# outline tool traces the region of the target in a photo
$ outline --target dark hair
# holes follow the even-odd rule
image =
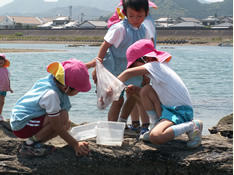
[[[5,59],[5,58],[1,56],[0,55],[0,59],[6,60]]]
[[[149,7],[148,0],[123,0],[123,11],[126,16],[127,14],[127,8],[131,8],[137,11],[140,11],[141,9],[145,9],[144,10],[147,16],[148,10],[149,12]]]

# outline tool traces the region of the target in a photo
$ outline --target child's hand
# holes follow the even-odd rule
[[[95,58],[102,63],[103,63],[103,59],[102,59],[98,57]]]
[[[138,92],[139,89],[140,88],[131,84],[129,85],[125,88],[126,92],[126,93],[133,94]]]
[[[94,69],[94,71],[92,73],[92,78],[95,84],[97,84],[97,78],[96,73],[96,69]]]
[[[13,91],[14,90],[10,89],[10,92],[13,93]]]
[[[106,91],[106,95],[107,97],[111,97],[113,94],[113,90],[110,86]]]
[[[85,155],[87,155],[89,152],[88,142],[77,142],[77,145],[75,147],[76,156]]]

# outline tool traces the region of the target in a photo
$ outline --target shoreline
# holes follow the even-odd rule
[[[67,44],[69,48],[70,47],[77,47],[86,45],[91,46],[100,46],[101,44],[101,42],[86,42],[68,41],[35,41],[27,40],[21,41],[23,40],[17,41],[19,40],[16,40],[12,41],[1,41],[2,44]],[[19,52],[62,52],[67,50],[60,50],[42,49],[24,49],[6,48],[1,48],[1,45],[0,48],[0,53],[4,53]],[[188,43],[178,44],[172,44],[168,43],[166,44],[162,43],[158,43],[157,46],[189,46],[193,45],[198,46],[217,46],[221,43],[217,42],[205,42],[201,43],[197,42],[186,42]]]

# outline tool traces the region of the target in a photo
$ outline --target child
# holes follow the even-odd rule
[[[9,91],[12,93],[13,93],[13,92],[10,86],[9,71],[8,73],[7,67],[11,66],[10,65],[10,63],[8,59],[7,60],[4,54],[0,54],[0,121],[3,121],[4,119],[2,115],[3,107],[5,102],[5,98],[8,90]]]
[[[159,63],[163,60],[171,58],[168,53],[155,50],[155,49],[151,40],[143,39],[136,42],[128,48],[126,55],[128,63],[126,68],[129,68],[119,75],[118,78],[123,82],[134,76],[146,75],[152,80],[152,85],[147,85],[142,88],[140,94],[143,105],[150,118],[155,117],[155,120],[159,120],[159,122],[155,121],[156,125],[149,131],[140,136],[143,140],[149,140],[155,144],[162,144],[171,140],[175,137],[184,133],[187,133],[189,137],[188,147],[193,148],[199,146],[201,143],[201,134],[203,125],[201,121],[197,120],[192,121],[193,119],[193,110],[188,90],[181,79],[167,64]],[[128,90],[129,92],[134,91],[134,86],[129,85]]]
[[[67,142],[71,146],[74,148],[76,155],[85,155],[89,153],[88,142],[78,142],[69,134],[68,130],[70,126],[68,111],[70,110],[71,106],[69,96],[74,96],[81,92],[85,92],[89,91],[91,87],[87,68],[93,67],[95,64],[95,60],[85,64],[77,59],[70,59],[61,63],[57,62],[52,63],[47,67],[47,71],[52,74],[37,81],[34,85],[24,96],[19,99],[13,108],[10,123],[12,129],[15,135],[20,138],[29,138],[22,145],[20,152],[21,155],[26,156],[43,156],[53,151],[53,147],[48,145],[42,144],[45,142],[57,136],[59,136]]]
[[[125,70],[127,64],[126,55],[126,51],[128,47],[136,41],[143,38],[153,39],[155,37],[149,35],[153,32],[148,31],[144,24],[142,24],[148,14],[149,10],[149,5],[148,0],[123,0],[123,13],[127,16],[123,20],[111,26],[108,31],[104,38],[104,42],[102,44],[98,54],[98,58],[102,59],[104,65],[110,72],[116,76],[118,76],[121,72]],[[111,106],[108,115],[108,121],[117,121],[119,116],[120,111],[124,101],[123,92],[118,101],[114,101]],[[141,75],[133,78],[126,83],[128,84],[130,83],[140,87],[141,85],[142,79]],[[93,75],[93,79],[96,84],[96,72],[94,69]],[[143,107],[140,103],[141,110],[143,110]],[[138,119],[138,116],[133,117]],[[136,111],[133,112],[137,113]],[[106,51],[109,50],[109,52]]]

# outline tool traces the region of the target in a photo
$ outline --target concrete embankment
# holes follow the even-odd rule
[[[231,29],[222,30],[206,29],[193,29],[189,30],[165,29],[157,29],[157,34],[159,39],[165,37],[176,37],[181,38],[202,37],[219,37],[232,39],[233,34],[233,30]],[[91,29],[89,30],[42,30],[11,30],[7,29],[9,30],[0,30],[0,35],[13,35],[17,33],[22,33],[23,36],[98,36],[103,37],[105,34],[107,30],[103,29],[103,30],[98,29],[98,30]]]

